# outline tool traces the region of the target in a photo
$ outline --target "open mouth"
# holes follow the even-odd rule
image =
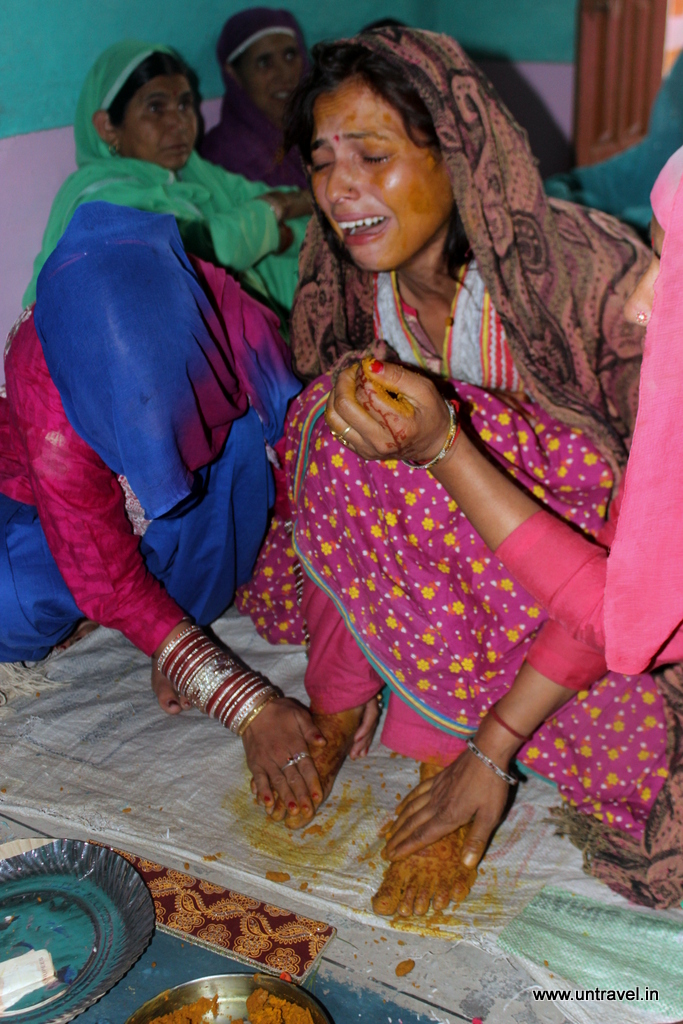
[[[387,219],[383,216],[372,216],[355,220],[339,221],[338,224],[343,233],[345,238],[350,238],[360,236],[374,235]]]

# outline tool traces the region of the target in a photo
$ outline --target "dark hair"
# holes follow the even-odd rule
[[[192,91],[195,110],[199,111],[199,97],[197,76],[185,63],[179,56],[159,51],[154,51],[137,66],[126,80],[108,107],[109,118],[112,125],[118,127],[123,123],[128,105],[138,90],[156,77],[182,75],[187,78]]]
[[[370,32],[377,29],[386,28],[401,28],[408,27],[404,21],[391,17],[384,17],[373,21],[365,25],[359,30],[359,34]]]
[[[295,91],[290,101],[285,130],[285,149],[298,145],[306,165],[312,162],[311,146],[314,128],[314,105],[319,96],[335,90],[350,78],[357,77],[401,114],[406,131],[416,145],[440,150],[440,144],[431,116],[417,90],[404,75],[382,56],[374,53],[357,43],[320,43],[312,49],[312,67]],[[444,250],[449,275],[455,276],[459,267],[469,260],[470,246],[456,205],[454,204]],[[349,261],[350,257],[324,216],[322,220],[326,238],[333,251]]]

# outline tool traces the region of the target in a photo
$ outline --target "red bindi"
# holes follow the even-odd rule
[[[338,143],[340,138],[339,135],[334,135],[333,137],[333,141],[336,143]]]

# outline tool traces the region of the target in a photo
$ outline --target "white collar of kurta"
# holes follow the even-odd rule
[[[485,285],[473,260],[467,267],[466,283],[461,291],[455,308],[449,366],[442,369],[451,378],[482,386],[483,380],[480,333],[484,299]],[[398,309],[391,273],[381,272],[375,275],[375,306],[377,322],[375,328],[378,337],[386,341],[397,353],[402,362],[412,365],[419,365],[414,349]]]

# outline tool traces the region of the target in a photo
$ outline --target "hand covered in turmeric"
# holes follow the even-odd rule
[[[368,358],[342,371],[328,400],[325,417],[332,433],[361,457],[368,460],[383,460],[396,457],[424,463],[438,454],[449,431],[450,417],[447,405],[429,378],[400,366]]]

